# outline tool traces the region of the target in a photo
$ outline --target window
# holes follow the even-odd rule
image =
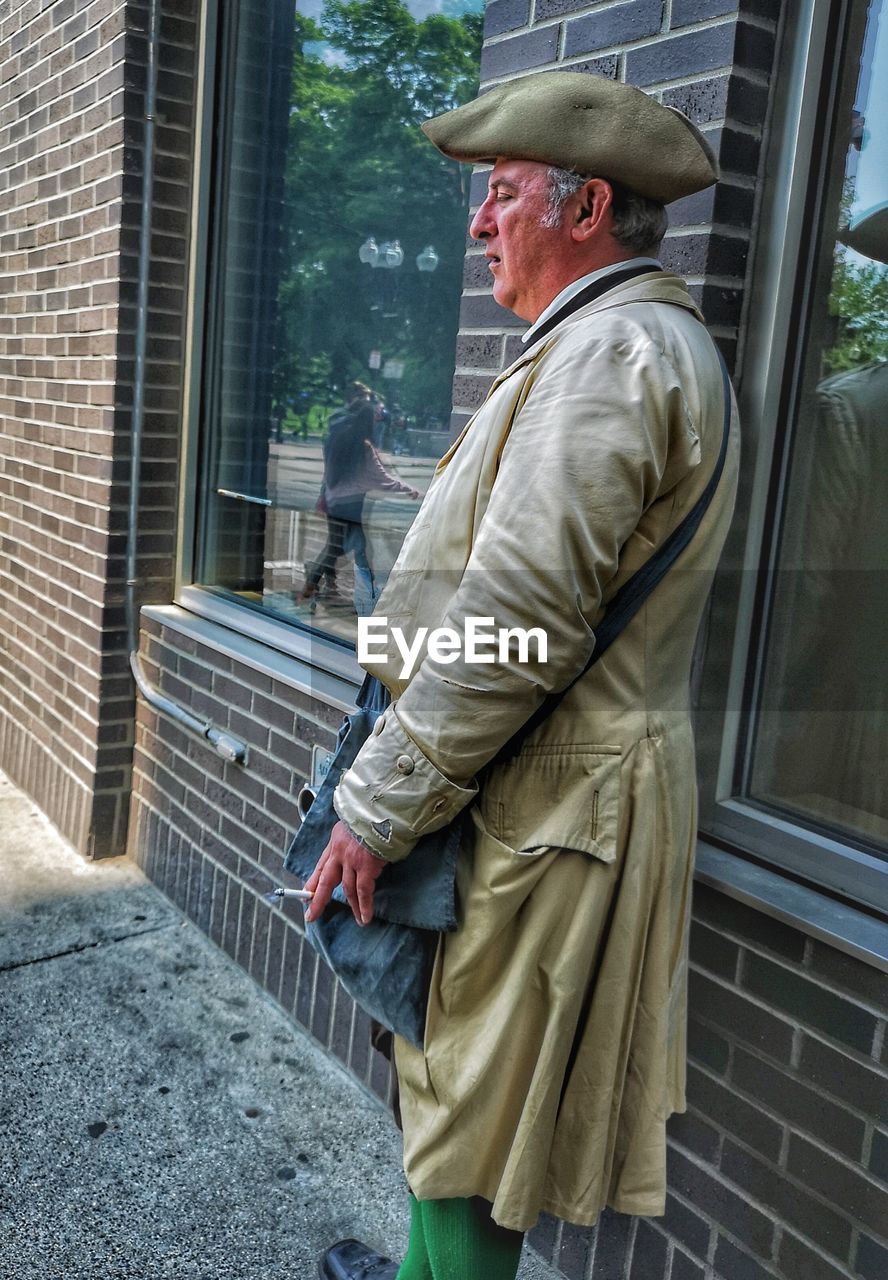
[[[477,92],[482,0],[446,0],[440,8],[418,0],[244,0],[220,8],[201,427],[199,503],[193,581],[216,595],[349,644],[359,615],[371,610],[449,437],[452,381],[471,171],[439,155],[419,132],[419,121],[462,104]]]
[[[787,37],[799,52],[795,86],[781,105],[783,118],[798,121],[783,144],[793,152],[781,171],[769,174],[777,208],[785,200],[786,246],[779,264],[774,246],[762,255],[755,306],[763,318],[761,346],[753,334],[759,316],[751,316],[743,423],[752,452],[745,565],[759,561],[754,573],[742,572],[735,665],[722,727],[727,745],[719,777],[709,776],[709,830],[861,902],[888,907],[888,686],[885,657],[888,646],[888,507],[884,493],[888,458],[888,0],[847,5],[816,4]],[[811,163],[803,184],[798,175],[808,146]],[[764,209],[760,226],[771,226],[774,210]],[[710,673],[720,660],[714,650],[710,636]]]

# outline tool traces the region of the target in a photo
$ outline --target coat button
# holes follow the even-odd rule
[[[413,759],[407,755],[400,755],[396,762],[396,767],[398,771],[405,775],[411,774],[415,767]]]
[[[375,722],[372,731],[375,736],[378,736],[383,730],[385,726],[386,720],[385,714],[381,714]]]

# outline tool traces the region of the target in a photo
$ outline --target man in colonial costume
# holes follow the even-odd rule
[[[716,163],[704,139],[685,117],[629,86],[578,73],[546,72],[511,81],[423,127],[434,144],[450,158],[492,164],[488,193],[470,229],[485,246],[497,300],[530,324],[521,354],[495,381],[485,402],[441,462],[376,611],[411,636],[422,626],[464,628],[466,618],[493,618],[496,627],[546,629],[546,662],[514,650],[487,663],[427,657],[403,680],[395,652],[370,666],[394,698],[335,794],[339,823],[310,881],[315,919],[340,881],[358,919],[370,919],[374,881],[387,862],[408,857],[417,839],[471,808],[458,874],[461,926],[439,942],[422,1050],[396,1038],[406,1172],[414,1209],[408,1255],[400,1267],[352,1240],[328,1249],[319,1268],[331,1280],[512,1280],[524,1235],[542,1211],[578,1224],[592,1224],[605,1204],[627,1214],[661,1215],[665,1200],[665,1122],[684,1103],[687,942],[696,823],[695,759],[689,715],[689,672],[696,633],[733,508],[738,453],[736,411],[722,477],[699,528],[673,568],[611,647],[507,763],[494,758],[551,691],[565,688],[590,660],[598,622],[614,593],[668,537],[707,486],[723,439],[724,389],[717,353],[682,279],[661,269],[655,255],[666,226],[664,205],[716,181]]]

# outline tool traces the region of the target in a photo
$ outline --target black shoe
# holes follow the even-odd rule
[[[323,1280],[395,1280],[399,1269],[399,1265],[356,1239],[345,1239],[334,1244],[323,1253],[318,1262],[318,1271]]]

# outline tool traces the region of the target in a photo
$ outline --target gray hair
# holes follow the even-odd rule
[[[605,178],[612,188],[613,236],[621,245],[640,254],[656,254],[668,226],[668,218],[663,204],[638,194],[621,184]],[[553,229],[561,224],[565,202],[590,179],[574,172],[551,166],[546,174],[548,204],[541,224]]]

